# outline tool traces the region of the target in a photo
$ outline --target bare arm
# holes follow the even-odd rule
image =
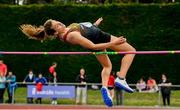
[[[102,17],[98,19],[94,24],[94,25],[98,26],[103,20],[103,18]]]
[[[118,38],[118,39],[111,42],[103,43],[95,44],[89,40],[82,36],[81,35],[79,32],[72,32],[68,35],[67,39],[68,37],[67,41],[73,44],[77,44],[80,45],[85,48],[95,50],[102,50],[108,48],[113,45],[120,44],[122,42],[121,39]]]

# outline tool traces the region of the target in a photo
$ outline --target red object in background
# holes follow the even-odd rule
[[[108,87],[114,87],[115,79],[113,75],[110,75],[109,78],[108,83]]]
[[[37,83],[36,86],[36,90],[38,91],[42,91],[43,84],[41,83]]]
[[[52,65],[49,69],[49,71],[52,75],[53,73],[54,75],[55,69]]]
[[[149,79],[147,82],[147,86],[150,87],[154,87],[152,86],[156,85],[156,81],[153,79]]]
[[[5,64],[1,64],[0,67],[0,75],[1,73],[3,77],[4,76],[6,75],[5,72],[7,70],[7,66]]]

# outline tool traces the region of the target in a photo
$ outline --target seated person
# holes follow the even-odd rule
[[[154,79],[151,77],[149,77],[147,83],[147,90],[150,92],[157,92],[158,91],[158,87],[156,83],[155,79]]]
[[[137,82],[136,87],[136,89],[140,92],[146,90],[146,84],[143,78],[142,78]]]

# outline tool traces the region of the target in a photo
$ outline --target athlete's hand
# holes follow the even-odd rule
[[[118,38],[115,40],[111,42],[116,45],[121,44],[125,42],[126,42],[126,38],[125,38],[122,36]]]
[[[98,19],[94,24],[94,25],[98,26],[103,20],[103,18],[102,17]]]

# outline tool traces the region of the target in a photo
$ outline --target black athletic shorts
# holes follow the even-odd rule
[[[114,89],[114,87],[108,87],[108,90],[110,90]]]
[[[93,25],[89,27],[88,27],[84,25],[79,25],[81,26],[80,30],[82,35],[83,36],[91,41],[96,44],[101,43],[105,43],[110,42],[111,38],[111,35],[103,31],[94,25]]]
[[[94,43],[95,44],[101,43],[105,43],[110,42],[111,38],[111,35],[103,31],[97,27],[98,26],[93,25],[89,27],[88,27],[84,25],[80,25],[81,28],[80,29],[81,35],[83,36]],[[96,50],[88,49],[93,52],[98,52],[103,50]]]

